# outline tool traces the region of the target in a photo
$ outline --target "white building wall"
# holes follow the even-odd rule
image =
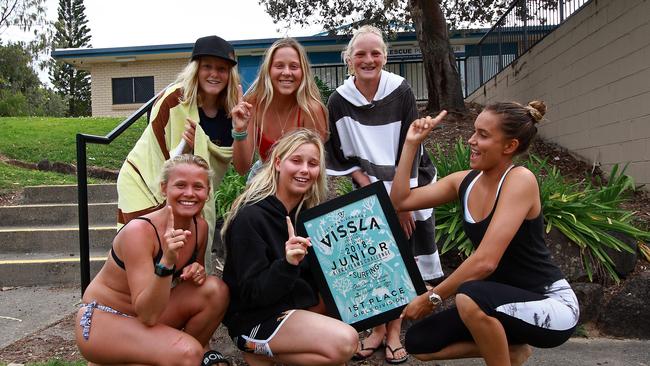
[[[547,120],[540,125],[541,136],[566,148],[591,163],[599,164],[606,173],[615,164],[630,163],[627,172],[639,184],[650,185],[650,0],[594,0],[491,80],[468,97],[466,101],[484,104],[496,101],[515,100],[524,103],[534,99],[544,100],[548,107]]]

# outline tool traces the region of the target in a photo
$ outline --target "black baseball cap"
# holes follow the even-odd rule
[[[201,56],[214,56],[225,60],[232,64],[233,67],[236,63],[234,49],[231,44],[216,35],[208,36],[197,39],[193,47],[191,58],[191,60],[194,60]]]

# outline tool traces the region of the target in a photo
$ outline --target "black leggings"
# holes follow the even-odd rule
[[[509,344],[529,344],[536,347],[549,348],[561,345],[572,335],[578,320],[579,313],[577,301],[573,292],[565,280],[560,280],[550,286],[544,295],[499,283],[487,281],[469,281],[459,287],[458,292],[466,295],[476,302],[484,313],[499,320],[503,325]],[[464,341],[473,341],[471,334],[460,317],[455,307],[440,312],[426,318],[410,327],[406,334],[405,347],[410,354],[424,354],[435,353],[452,344]]]

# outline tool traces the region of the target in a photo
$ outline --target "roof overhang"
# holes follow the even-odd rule
[[[182,43],[180,44],[168,44],[124,47],[102,48],[90,48],[56,49],[51,54],[53,58],[73,65],[80,69],[90,70],[92,64],[107,63],[125,63],[137,61],[180,59],[189,59],[194,43]],[[329,52],[343,49],[350,39],[350,35],[294,37],[309,52]],[[240,40],[230,41],[234,48],[237,56],[260,56],[279,38],[268,38],[266,39]],[[451,44],[464,43],[476,43],[484,33],[483,29],[474,31],[475,32],[452,35]],[[391,45],[415,44],[417,41],[415,33],[399,33],[395,39],[391,41]],[[464,42],[455,38],[463,38]]]

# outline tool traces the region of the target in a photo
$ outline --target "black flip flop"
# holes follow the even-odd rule
[[[398,347],[394,349],[387,344],[386,345],[386,349],[387,349],[391,352],[392,358],[385,357],[386,362],[390,364],[399,364],[403,363],[407,361],[409,357],[409,356],[408,352],[404,357],[400,358],[395,358],[395,352],[396,352],[405,348],[403,347]]]
[[[223,356],[220,352],[212,350],[210,350],[205,353],[201,363],[201,366],[215,366],[220,364],[224,364],[228,366],[232,365],[231,364],[230,361]]]
[[[359,361],[364,360],[368,358],[374,354],[381,346],[381,344],[377,347],[365,347],[363,341],[359,341],[361,347],[359,351],[355,352],[355,353],[352,357],[353,362],[354,361]],[[372,351],[368,355],[364,355],[359,352],[363,352],[364,351]]]

